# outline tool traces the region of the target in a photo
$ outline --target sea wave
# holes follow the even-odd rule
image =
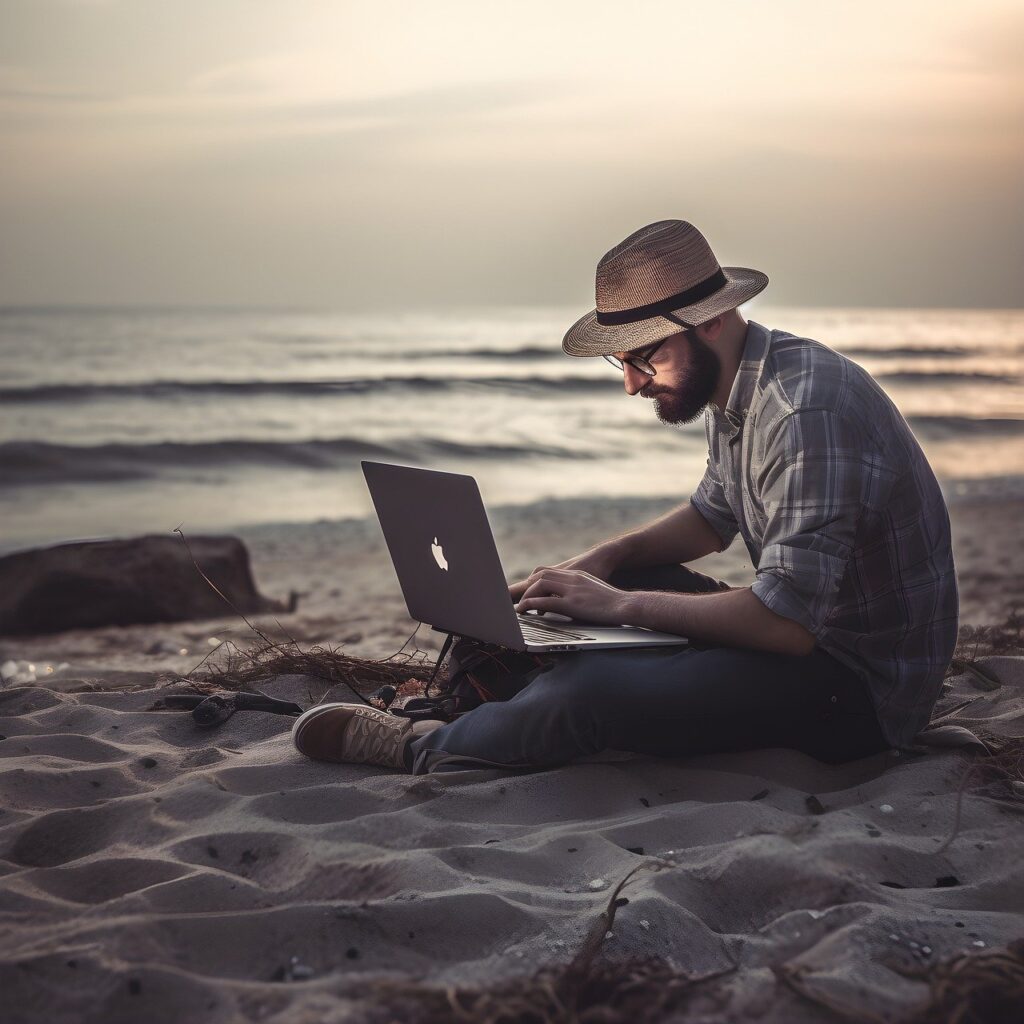
[[[471,443],[430,436],[412,436],[383,441],[345,436],[287,441],[235,438],[206,442],[105,443],[94,445],[69,445],[33,440],[0,442],[0,477],[7,486],[71,482],[112,482],[139,479],[154,479],[191,470],[286,467],[315,471],[352,468],[361,457],[428,462],[439,459],[459,459],[467,462],[543,458],[574,460],[603,458],[606,453],[581,447],[536,442],[504,443]],[[937,440],[988,436],[1024,438],[1024,419],[921,415],[908,417],[912,429],[921,437]]]
[[[210,442],[183,443],[170,441],[141,444],[110,443],[92,446],[54,444],[38,441],[0,442],[0,478],[8,485],[74,482],[109,482],[160,477],[166,470],[204,469],[242,465],[330,470],[352,465],[361,458],[392,458],[402,460],[424,461],[439,458],[457,458],[469,460],[520,459],[535,457],[578,459],[599,458],[599,454],[554,445],[462,443],[440,438],[408,438],[384,444],[351,437],[337,437],[285,442],[233,439]]]
[[[955,357],[984,355],[988,350],[983,348],[959,346],[888,346],[884,345],[872,346],[858,346],[835,346],[835,350],[846,356],[853,358],[870,357],[885,358],[922,357]]]
[[[559,359],[563,360],[567,358],[559,344],[554,343],[549,346],[538,346],[530,345],[504,349],[488,348],[454,348],[440,349],[422,348],[394,351],[388,355],[389,360],[396,361],[408,359],[414,360],[437,359],[459,359],[468,358],[484,360],[540,360]],[[310,350],[300,354],[302,358],[312,358],[318,355],[335,355],[337,349]]]
[[[886,373],[877,373],[873,375],[875,380],[907,384],[919,384],[923,385],[978,382],[979,383],[1019,383],[1022,378],[1013,374],[992,373],[980,371],[968,371],[964,372],[944,371],[932,372],[926,371],[900,370]]]
[[[190,396],[249,397],[281,396],[285,397],[334,396],[357,395],[387,391],[440,392],[474,389],[491,389],[522,393],[545,391],[601,392],[618,389],[619,385],[613,373],[608,378],[523,376],[519,377],[427,377],[421,376],[324,380],[293,380],[273,381],[245,380],[179,380],[113,383],[93,382],[53,384],[0,388],[0,403],[77,402],[131,398],[150,400],[164,398],[186,399]]]
[[[941,415],[919,415],[908,417],[908,421],[915,432],[934,439],[946,439],[958,436],[968,436],[991,435],[1007,437],[1020,436],[1024,439],[1024,419],[1006,418],[982,418]]]

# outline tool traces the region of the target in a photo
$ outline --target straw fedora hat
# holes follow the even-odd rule
[[[600,356],[644,347],[680,331],[681,327],[700,325],[754,297],[766,287],[769,277],[760,271],[737,267],[721,267],[703,234],[687,221],[667,220],[649,224],[630,235],[601,258],[596,271],[596,308],[576,322],[564,336],[562,350],[571,356]]]

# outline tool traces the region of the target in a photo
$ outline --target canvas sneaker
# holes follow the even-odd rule
[[[405,749],[408,742],[445,723],[435,720],[414,722],[367,705],[352,703],[329,703],[316,706],[305,712],[295,722],[291,731],[296,750],[313,759],[336,762],[377,764],[405,770]]]

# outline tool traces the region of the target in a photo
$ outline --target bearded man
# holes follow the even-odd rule
[[[659,519],[602,543],[509,586],[518,612],[552,612],[589,623],[633,625],[688,637],[688,646],[579,652],[555,656],[534,672],[512,700],[485,703],[448,723],[416,722],[351,703],[307,711],[293,729],[297,747],[312,757],[341,761],[372,761],[420,774],[482,765],[515,768],[551,767],[610,748],[661,757],[788,746],[832,764],[910,745],[927,724],[958,637],[958,597],[947,508],[934,475],[910,427],[866,370],[817,341],[746,321],[737,308],[767,286],[767,275],[744,267],[722,267],[704,236],[689,222],[668,219],[643,227],[609,251],[597,265],[596,307],[566,333],[562,347],[569,356],[608,359],[622,374],[626,394],[651,400],[662,423],[687,423],[704,413],[708,444],[707,469],[686,503]],[[750,586],[732,587],[687,568],[685,564],[726,549],[740,535],[756,570]],[[622,448],[623,472],[629,472],[629,450]]]

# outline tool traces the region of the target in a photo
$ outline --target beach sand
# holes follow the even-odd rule
[[[215,730],[201,731],[187,713],[150,710],[161,694],[184,689],[168,673],[186,672],[227,639],[245,648],[254,636],[231,614],[211,622],[125,627],[0,641],[0,658],[33,662],[37,684],[0,688],[0,981],[6,1021],[388,1021],[367,980],[387,976],[445,984],[485,984],[569,960],[607,904],[614,886],[639,863],[601,954],[609,959],[654,953],[691,974],[726,973],[696,988],[684,1020],[832,1021],[864,1012],[894,1021],[924,1000],[929,988],[899,969],[997,949],[1024,935],[1024,804],[1007,783],[971,784],[952,843],[959,783],[977,748],[939,748],[833,766],[781,749],[668,760],[610,753],[550,771],[515,774],[478,770],[414,777],[370,766],[311,763],[293,751],[287,717],[240,713]],[[375,520],[239,530],[250,548],[258,585],[270,597],[304,592],[296,614],[254,618],[261,629],[373,659],[396,653],[413,632]],[[963,623],[999,623],[1024,596],[1019,503],[952,504]],[[641,502],[550,502],[491,514],[505,568],[514,579],[661,512],[668,504]],[[950,678],[937,712],[973,701],[948,721],[999,736],[1024,736],[1024,662],[992,656],[980,662],[1004,684],[992,692],[977,691],[968,675]],[[260,688],[305,706],[321,696],[326,684],[312,677],[279,676]],[[740,545],[695,566],[740,586],[753,576]],[[439,637],[422,626],[414,644],[436,654]]]

